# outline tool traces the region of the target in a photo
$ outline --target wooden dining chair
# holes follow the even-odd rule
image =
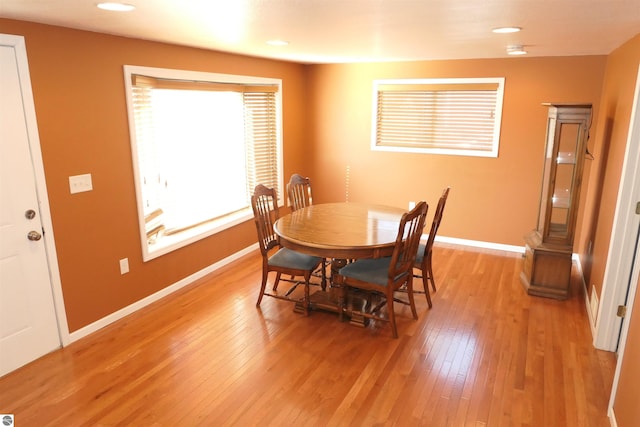
[[[444,210],[450,189],[450,187],[446,187],[443,191],[436,208],[432,222],[430,231],[426,242],[421,242],[418,247],[414,268],[419,269],[422,273],[413,277],[422,279],[423,287],[422,291],[413,289],[417,293],[424,293],[430,309],[432,304],[429,287],[430,282],[432,290],[436,293],[436,287],[432,267],[432,252],[433,246],[443,215]]]
[[[312,203],[312,198],[311,181],[309,177],[304,177],[296,173],[292,175],[286,187],[289,203],[292,211],[295,211],[311,205]]]
[[[413,209],[402,216],[400,222],[393,253],[390,257],[357,260],[340,269],[337,282],[342,287],[341,308],[341,317],[345,310],[346,295],[350,288],[373,292],[382,296],[382,302],[368,312],[358,314],[366,318],[388,321],[391,326],[393,338],[398,338],[394,307],[394,302],[401,302],[409,305],[414,319],[418,318],[413,295],[413,268],[419,243],[423,230],[428,207],[427,202],[421,201]],[[402,287],[407,288],[408,302],[394,298],[395,292]],[[383,316],[380,310],[385,304],[387,308],[387,317]]]
[[[279,217],[279,210],[277,202],[277,195],[275,189],[260,184],[255,187],[251,200],[258,237],[260,251],[262,256],[262,278],[261,287],[256,306],[259,307],[264,295],[295,302],[302,302],[305,315],[309,314],[309,290],[311,274],[322,262],[322,258],[307,255],[285,248],[280,247],[278,237],[275,233],[273,225]],[[304,284],[304,296],[302,300],[291,297],[292,292],[302,283]],[[290,282],[294,285],[284,293],[279,293],[277,289],[280,281]],[[266,291],[269,272],[275,272],[276,276],[271,292]],[[289,275],[291,279],[281,277],[282,274]],[[301,276],[305,279],[302,281],[294,279]]]
[[[291,176],[289,181],[286,186],[287,194],[291,210],[296,211],[309,206],[313,203],[311,180],[309,177],[305,177],[296,173]],[[326,290],[326,269],[331,267],[331,261],[323,257],[323,262],[318,270],[313,274],[321,278],[322,289]]]

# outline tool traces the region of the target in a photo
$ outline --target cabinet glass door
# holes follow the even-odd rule
[[[553,181],[552,190],[551,211],[549,229],[549,237],[562,239],[566,238],[569,231],[570,214],[570,210],[573,205],[572,200],[574,188],[577,149],[579,144],[580,123],[560,122],[556,130],[558,143],[555,155],[556,169],[556,173]]]
[[[543,180],[540,201],[537,230],[541,233],[546,229],[547,219],[550,214],[548,209],[550,200],[550,192],[552,195],[552,190],[550,184],[551,179],[553,178],[552,173],[554,169],[555,163],[556,150],[554,142],[556,135],[556,127],[557,121],[555,117],[549,117],[547,125],[546,145],[545,154],[545,159],[543,167]]]

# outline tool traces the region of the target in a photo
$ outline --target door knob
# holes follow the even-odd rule
[[[42,235],[38,232],[34,230],[33,230],[28,233],[27,238],[32,241],[39,241],[42,237]]]

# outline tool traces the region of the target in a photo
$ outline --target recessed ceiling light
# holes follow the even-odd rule
[[[508,33],[515,33],[520,31],[523,29],[520,27],[499,27],[493,29],[492,32],[497,33],[503,34]]]
[[[135,6],[129,4],[113,2],[102,2],[104,3],[99,3],[98,2],[97,7],[101,9],[111,11],[124,12],[131,11],[135,9]]]
[[[524,55],[528,53],[524,48],[522,45],[510,45],[508,46],[507,47],[507,54],[516,56],[519,55]]]
[[[289,45],[289,42],[284,40],[270,40],[266,43],[272,46],[285,46]]]

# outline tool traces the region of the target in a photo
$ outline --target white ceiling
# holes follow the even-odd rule
[[[0,17],[30,21],[123,36],[304,63],[328,63],[444,59],[489,58],[506,57],[506,45],[523,44],[531,56],[606,55],[640,32],[640,0],[123,0],[137,7],[134,11],[121,13],[102,11],[95,6],[98,0],[0,0]],[[523,27],[518,34],[493,34],[490,29],[506,25]],[[268,46],[266,40],[281,39],[291,42],[287,47]]]

